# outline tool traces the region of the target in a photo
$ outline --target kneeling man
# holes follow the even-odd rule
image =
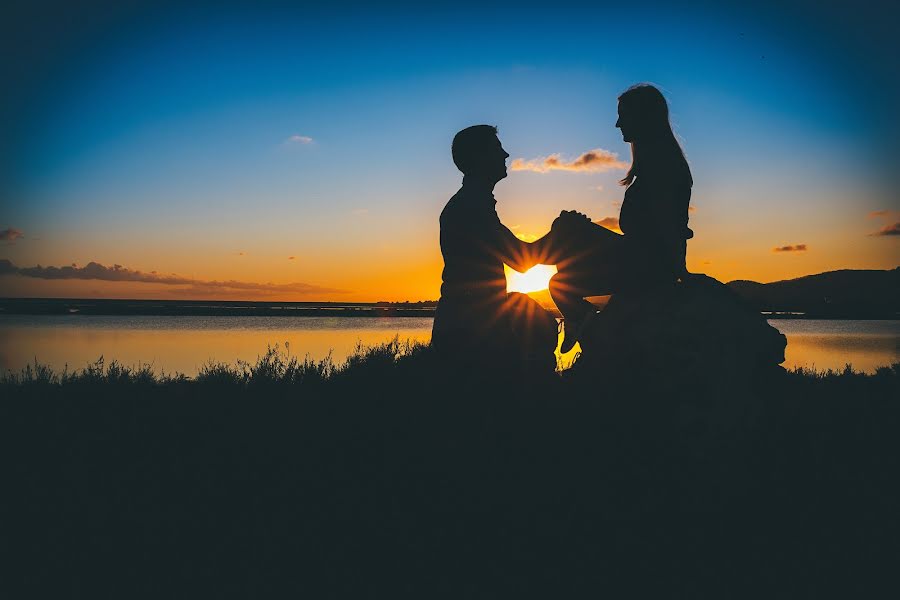
[[[449,357],[482,362],[491,365],[517,363],[542,369],[556,367],[554,353],[557,343],[557,324],[553,316],[527,295],[518,293],[507,294],[504,263],[521,272],[547,260],[550,252],[550,234],[532,243],[522,241],[500,222],[493,193],[494,185],[507,176],[506,160],[509,156],[499,141],[496,128],[488,125],[476,125],[456,133],[452,146],[453,160],[464,176],[461,189],[450,199],[440,215],[440,243],[444,264],[441,294],[434,321],[432,343],[435,350]]]

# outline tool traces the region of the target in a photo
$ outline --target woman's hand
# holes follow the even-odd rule
[[[561,229],[572,230],[576,230],[579,228],[591,223],[590,218],[586,215],[577,211],[569,211],[563,210],[560,214],[554,221],[551,227],[551,231],[558,231]]]
[[[574,210],[570,211],[562,210],[559,217],[567,219],[571,218],[574,222],[578,220],[578,218],[586,220],[589,222],[591,221],[589,217],[585,214]]]

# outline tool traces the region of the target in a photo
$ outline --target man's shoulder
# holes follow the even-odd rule
[[[480,229],[484,227],[493,227],[494,223],[499,222],[497,214],[490,196],[486,198],[463,187],[446,204],[441,214],[440,221],[442,226],[454,226],[458,225],[468,230]]]

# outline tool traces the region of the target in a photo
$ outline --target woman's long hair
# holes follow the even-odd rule
[[[626,175],[619,183],[625,186],[630,185],[636,177],[653,173],[654,177],[662,175],[685,181],[690,187],[693,182],[689,166],[682,149],[671,127],[667,102],[661,92],[653,85],[642,83],[630,87],[617,98],[619,102],[640,125],[642,132],[639,141],[631,141],[632,153],[632,164]]]

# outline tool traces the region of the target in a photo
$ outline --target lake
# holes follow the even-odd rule
[[[108,362],[114,359],[127,366],[150,364],[157,372],[194,374],[208,361],[234,363],[238,360],[253,361],[271,345],[277,344],[294,355],[320,359],[330,354],[339,363],[359,344],[372,345],[394,338],[424,341],[430,340],[432,317],[350,318],[340,317],[168,316],[32,315],[0,315],[0,370],[18,370],[35,360],[61,370],[64,366],[80,368],[102,356]],[[788,337],[785,367],[798,366],[839,369],[849,362],[857,369],[872,372],[878,367],[900,361],[900,320],[826,320],[774,319],[769,322]],[[571,363],[575,351],[561,357],[563,364]]]

